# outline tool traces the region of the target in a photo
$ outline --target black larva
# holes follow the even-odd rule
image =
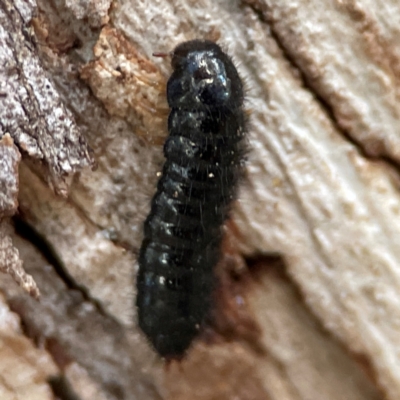
[[[171,110],[168,121],[169,136],[163,149],[166,160],[156,193],[152,201],[151,211],[144,224],[144,237],[139,256],[139,270],[137,282],[137,301],[139,325],[160,355],[169,358],[181,358],[209,314],[214,283],[213,270],[219,258],[222,232],[221,228],[228,215],[230,205],[235,196],[243,159],[245,123],[242,82],[230,58],[213,42],[202,40],[193,40],[177,46],[172,54],[173,73],[167,84],[167,98]]]

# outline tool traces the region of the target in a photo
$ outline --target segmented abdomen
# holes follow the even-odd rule
[[[207,111],[189,112],[173,109],[170,115],[169,124],[170,135],[165,144],[164,150],[166,161],[156,194],[152,202],[151,211],[145,223],[145,238],[141,249],[139,261],[138,290],[139,325],[152,340],[155,347],[161,355],[172,355],[181,354],[190,344],[210,310],[211,295],[214,285],[213,269],[218,261],[221,238],[221,227],[227,216],[229,205],[234,195],[242,156],[240,142],[243,135],[242,123],[233,112]]]

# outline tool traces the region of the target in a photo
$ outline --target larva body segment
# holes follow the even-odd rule
[[[173,73],[167,84],[167,98],[171,110],[168,122],[169,136],[163,148],[166,160],[151,207],[151,211],[144,224],[144,237],[139,256],[139,271],[137,281],[137,301],[139,325],[159,354],[169,358],[181,358],[210,312],[212,292],[214,288],[214,268],[219,258],[222,233],[221,228],[228,215],[230,205],[236,194],[237,185],[241,170],[244,152],[245,116],[242,108],[243,92],[241,80],[232,62],[216,43],[208,41],[194,40],[179,45],[172,54]]]

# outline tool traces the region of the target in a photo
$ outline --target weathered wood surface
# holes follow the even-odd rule
[[[0,398],[24,397],[24,390],[37,391],[39,398],[84,399],[308,399],[400,399],[400,221],[399,171],[400,155],[400,31],[400,3],[394,0],[376,1],[172,0],[145,0],[93,1],[0,0],[0,135],[16,144],[9,166],[19,162],[18,151],[22,154],[18,177],[12,167],[9,174],[0,174],[0,186],[11,189],[0,195],[2,246],[17,255],[41,292],[40,303],[31,298],[6,275],[1,275],[0,372]],[[180,42],[197,37],[215,38],[233,57],[246,83],[250,118],[248,167],[227,235],[229,243],[220,269],[230,270],[223,275],[215,326],[196,342],[185,360],[165,367],[148,346],[135,325],[134,280],[141,229],[162,161],[160,138],[165,136],[165,81],[170,70],[167,61],[152,57],[152,51],[168,51]],[[19,204],[14,233],[9,218],[16,210],[16,190]]]

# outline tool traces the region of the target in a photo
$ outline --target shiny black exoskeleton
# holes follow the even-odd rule
[[[139,256],[139,271],[137,281],[137,301],[139,325],[160,355],[169,358],[178,358],[183,355],[210,312],[214,278],[213,270],[219,258],[223,223],[227,219],[230,205],[235,196],[244,154],[244,133],[243,90],[241,80],[233,63],[217,44],[203,40],[194,40],[178,45],[172,54],[173,73],[167,84],[167,98],[171,110],[168,122],[169,136],[163,148],[166,160],[156,193],[152,201],[151,211],[144,225],[144,237]]]

